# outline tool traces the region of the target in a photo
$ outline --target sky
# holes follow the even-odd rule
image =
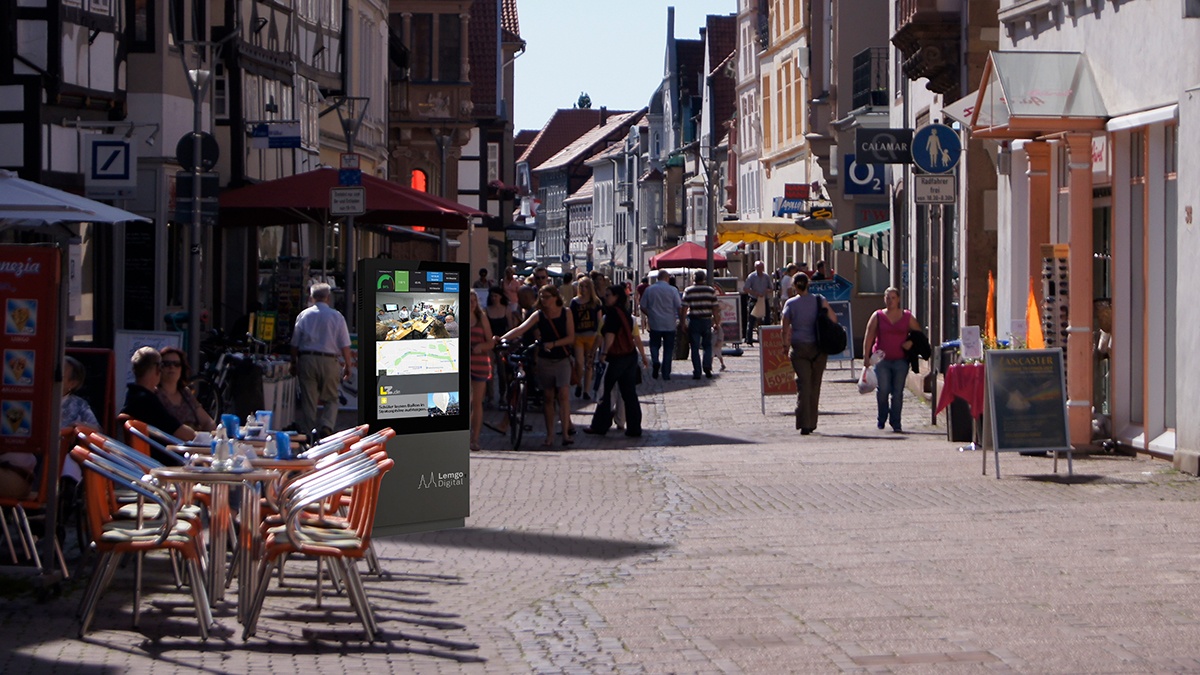
[[[613,110],[636,110],[646,106],[662,78],[665,51],[667,6],[675,6],[675,37],[679,39],[698,39],[707,14],[725,15],[737,13],[737,0],[517,0],[521,36],[527,44],[526,52],[515,61],[515,129],[540,129],[558,108],[572,108],[583,91],[591,97],[593,109],[605,106]]]

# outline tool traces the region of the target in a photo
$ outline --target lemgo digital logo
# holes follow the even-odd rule
[[[421,475],[417,490],[424,489],[447,488],[460,487],[465,485],[465,472],[443,473],[430,472],[428,475]]]

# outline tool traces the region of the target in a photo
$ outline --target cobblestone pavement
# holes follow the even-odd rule
[[[160,559],[148,561],[150,591],[138,629],[131,628],[132,566],[122,571],[103,601],[93,632],[80,641],[74,616],[83,585],[69,584],[62,596],[41,604],[34,595],[8,593],[0,607],[0,673],[174,671],[246,672],[593,673],[967,672],[1072,673],[1200,672],[1200,595],[1192,592],[1200,572],[1199,482],[1156,460],[1102,455],[1075,459],[1073,479],[1053,475],[1049,458],[1002,455],[1002,479],[981,475],[981,453],[959,452],[929,420],[929,407],[909,396],[902,435],[874,429],[874,397],[857,395],[849,369],[827,371],[817,432],[803,438],[794,429],[788,397],[770,397],[761,413],[755,348],[713,380],[691,380],[688,364],[679,361],[673,381],[648,380],[642,389],[646,434],[640,439],[579,436],[576,445],[544,451],[502,452],[500,436],[485,430],[485,451],[473,454],[472,513],[465,529],[377,540],[386,575],[365,578],[385,639],[367,645],[344,597],[327,592],[319,608],[311,594],[315,566],[302,560],[288,563],[289,588],[271,591],[257,637],[243,644],[229,602],[217,607],[218,627],[206,644],[199,641],[186,592],[175,591]],[[544,437],[539,417],[525,447],[534,449]],[[590,407],[579,406],[574,421],[583,427]]]

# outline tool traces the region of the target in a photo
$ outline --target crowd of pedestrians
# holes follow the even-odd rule
[[[522,280],[510,266],[499,285],[489,287],[487,305],[477,319],[503,341],[540,340],[541,347],[534,373],[544,393],[545,447],[551,447],[560,433],[564,447],[574,442],[574,427],[570,419],[571,398],[596,404],[584,433],[603,436],[614,427],[634,438],[642,434],[637,388],[648,365],[650,379],[672,380],[674,361],[690,358],[693,380],[714,378],[714,361],[725,371],[722,290],[702,271],[693,272],[685,289],[669,270],[658,270],[634,288],[628,283],[612,283],[600,272],[581,273],[556,286],[547,268],[539,267]],[[828,355],[819,348],[817,333],[818,313],[836,325],[838,317],[824,297],[809,292],[809,282],[835,278],[823,259],[810,269],[805,262],[791,263],[770,274],[759,260],[740,285],[745,317],[743,341],[751,346],[759,342],[759,327],[777,322],[782,325],[785,351],[792,365],[797,386],[795,426],[805,436],[817,428],[821,383]],[[902,431],[899,421],[912,342],[906,332],[920,328],[910,312],[899,309],[900,294],[891,288],[885,296],[887,306],[871,318],[864,343],[865,354],[879,351],[878,428],[891,421],[894,431]],[[488,394],[500,407],[507,379],[503,358],[494,358],[489,367],[494,386]],[[480,448],[478,425],[472,422],[472,449]],[[676,344],[686,340],[686,354],[676,359]],[[487,279],[486,271],[480,270],[479,284]]]

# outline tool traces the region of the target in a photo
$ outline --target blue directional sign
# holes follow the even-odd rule
[[[962,150],[961,142],[958,135],[951,127],[940,124],[930,124],[915,131],[911,147],[913,162],[925,172],[935,174],[951,172],[959,161]]]

